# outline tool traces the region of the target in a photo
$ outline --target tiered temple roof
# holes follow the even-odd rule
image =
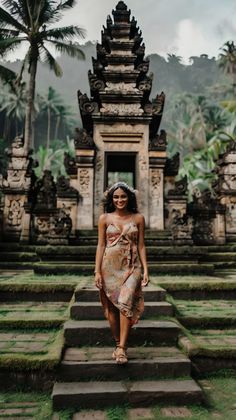
[[[149,60],[145,58],[145,45],[142,38],[142,33],[137,24],[136,19],[130,17],[131,12],[123,1],[119,1],[116,7],[112,12],[113,17],[107,16],[106,26],[102,29],[101,44],[97,43],[97,58],[93,58],[93,72],[89,71],[89,79],[91,95],[91,99],[84,95],[79,90],[78,98],[82,119],[84,129],[91,135],[93,134],[93,122],[97,122],[132,121],[136,122],[141,121],[150,124],[150,147],[152,147],[152,143],[157,141],[157,134],[161,121],[165,98],[165,96],[163,92],[151,101],[149,98],[152,86],[152,74],[148,75],[149,65]]]

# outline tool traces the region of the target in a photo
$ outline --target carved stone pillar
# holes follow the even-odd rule
[[[166,152],[156,151],[150,151],[149,154],[149,225],[150,229],[159,230],[164,230],[164,202],[163,198],[164,190],[164,173],[163,175],[166,158]]]
[[[226,240],[232,241],[236,241],[236,142],[232,141],[227,147],[226,152],[220,156],[215,169],[218,178],[214,185],[214,188],[220,203],[226,208],[225,215],[225,230]],[[223,228],[223,223],[221,220],[220,227],[220,232]]]
[[[29,216],[26,216],[25,208],[28,206],[28,197],[31,187],[33,170],[32,169],[34,163],[30,155],[31,152],[26,152],[24,148],[24,143],[22,137],[18,137],[13,141],[11,149],[8,153],[9,158],[10,158],[8,166],[6,178],[2,178],[1,185],[4,197],[3,202],[3,238],[8,241],[19,241],[23,233],[25,242],[29,242],[29,228],[26,228],[26,225],[29,226]]]
[[[28,243],[29,241],[30,235],[30,231],[31,213],[31,205],[27,204],[25,204],[24,207],[24,213],[22,223],[22,229],[20,238],[20,242],[23,243]]]
[[[93,229],[93,203],[94,181],[94,165],[93,163],[95,151],[93,150],[76,150],[76,157],[78,169],[77,176],[77,185],[80,197],[79,198],[77,213],[77,229]]]

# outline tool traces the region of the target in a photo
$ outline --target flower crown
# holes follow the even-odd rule
[[[108,193],[109,193],[113,190],[117,190],[116,189],[124,187],[126,189],[133,193],[135,193],[135,190],[126,183],[122,181],[119,181],[114,184],[108,189]]]

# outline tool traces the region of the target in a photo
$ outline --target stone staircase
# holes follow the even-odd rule
[[[191,404],[203,402],[204,397],[201,389],[191,377],[191,362],[176,346],[180,328],[174,321],[164,318],[173,316],[173,308],[165,299],[165,289],[148,287],[145,291],[145,299],[146,305],[143,319],[131,330],[128,353],[129,361],[126,366],[117,366],[111,356],[114,346],[108,322],[104,320],[96,289],[78,289],[75,293],[75,301],[71,308],[71,320],[67,321],[64,326],[65,349],[63,359],[57,373],[57,381],[54,386],[52,396],[54,410],[69,408],[101,408],[126,403],[132,406],[144,407],[159,403],[178,404]]]

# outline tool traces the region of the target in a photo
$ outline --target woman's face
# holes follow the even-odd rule
[[[115,190],[113,194],[113,204],[116,209],[121,210],[126,209],[128,204],[128,196],[126,192],[121,188],[119,188]]]

